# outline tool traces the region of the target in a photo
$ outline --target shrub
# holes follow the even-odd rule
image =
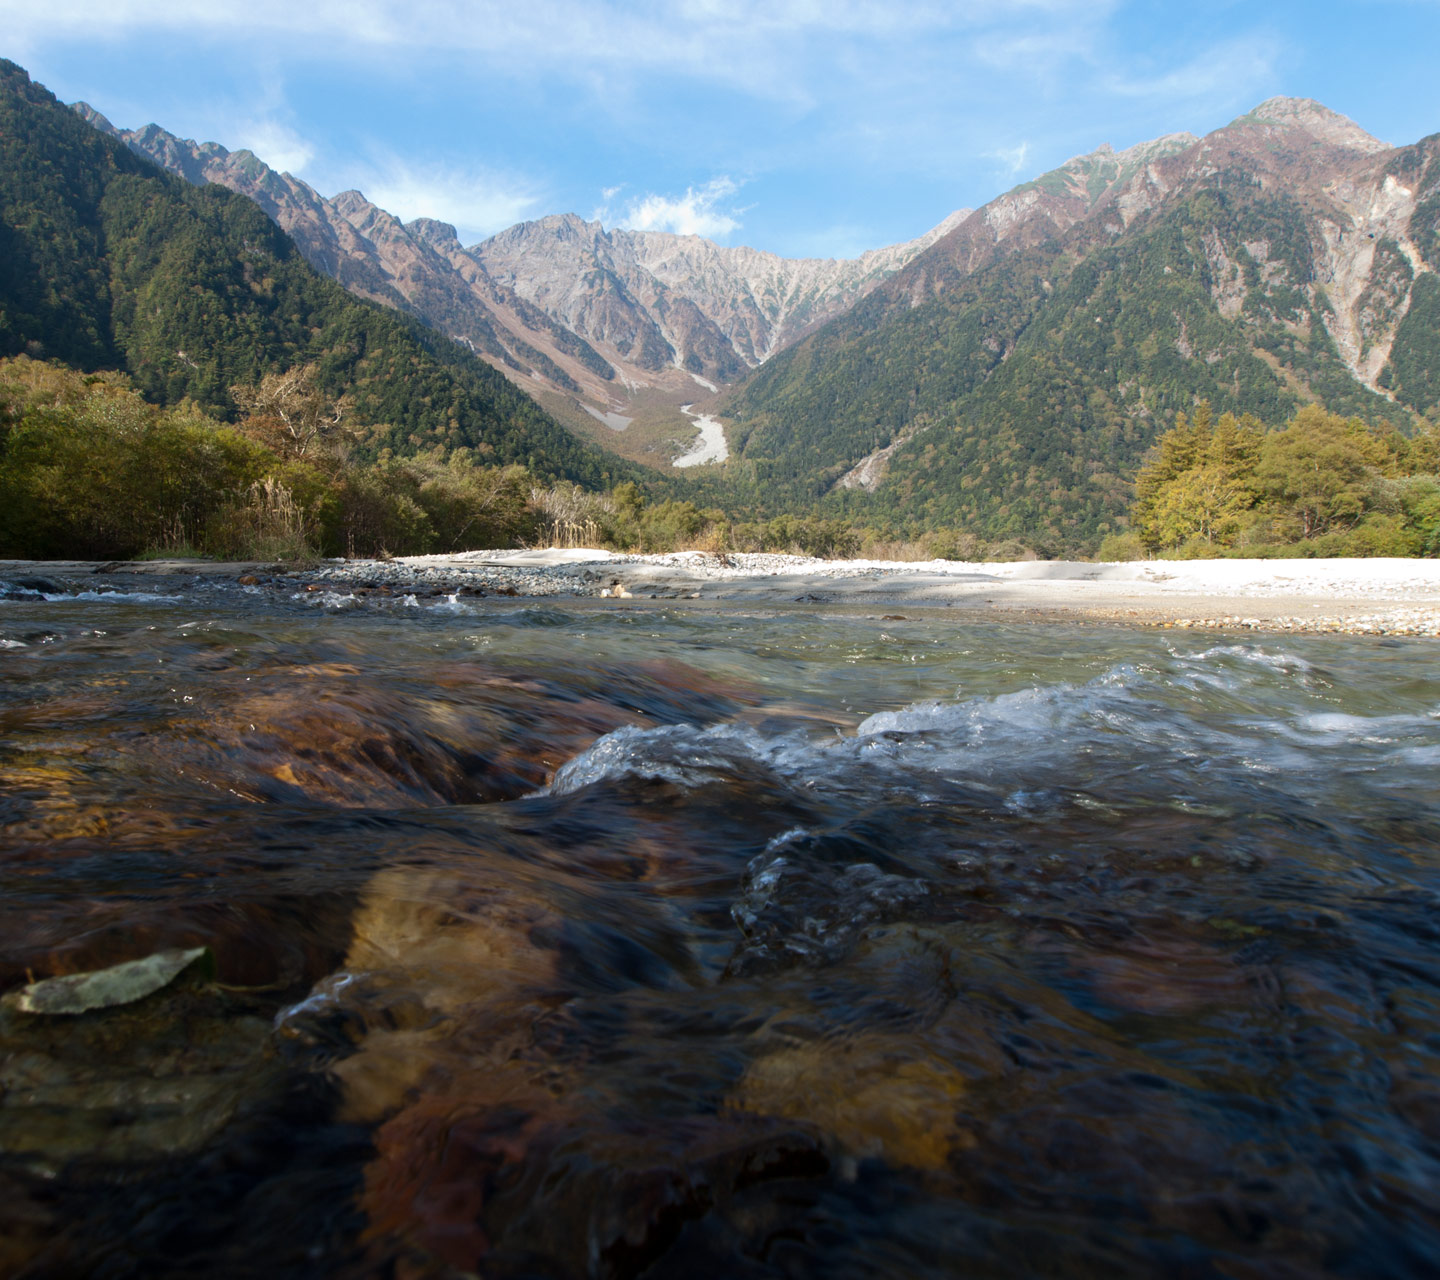
[[[1035,551],[1016,539],[1008,539],[988,546],[986,554],[988,560],[998,562],[1034,561],[1039,558]]]
[[[1100,562],[1130,562],[1149,558],[1146,548],[1139,535],[1134,532],[1110,533],[1102,541],[1094,559]]]
[[[271,475],[251,485],[245,493],[214,511],[207,529],[205,545],[208,550],[226,559],[306,562],[315,560],[314,525],[304,507],[296,501],[292,491]]]

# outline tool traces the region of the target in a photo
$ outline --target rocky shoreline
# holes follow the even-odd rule
[[[596,550],[543,549],[356,561],[326,561],[310,567],[188,561],[0,563],[0,583],[48,582],[63,592],[144,578],[173,579],[178,576],[236,584],[246,590],[318,595],[326,605],[356,605],[373,596],[426,600],[499,597],[618,601],[689,601],[703,606],[823,606],[889,612],[899,608],[963,610],[1015,621],[1092,622],[1193,630],[1440,637],[1440,560],[1147,561],[1122,564],[1067,562],[1004,563],[828,561],[790,555],[686,552],[657,555],[629,555]]]

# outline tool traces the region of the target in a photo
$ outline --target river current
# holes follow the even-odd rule
[[[1440,669],[1434,641],[1209,634],[987,622],[937,609],[895,616],[587,601],[357,599],[340,593],[164,585],[145,591],[11,592],[0,604],[0,992],[177,948],[208,947],[214,958],[145,1000],[67,1018],[0,1010],[0,1275],[35,1277],[848,1277],[1433,1276],[1440,1251]]]

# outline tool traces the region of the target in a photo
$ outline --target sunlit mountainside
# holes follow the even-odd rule
[[[68,114],[13,66],[7,73],[11,195],[7,350],[33,345],[78,365],[121,364],[148,395],[226,410],[228,387],[303,356],[356,396],[376,447],[405,452],[462,445],[594,485],[632,473],[614,451],[667,468],[696,438],[694,405],[725,423],[730,459],[682,482],[695,500],[757,514],[815,513],[903,530],[960,528],[988,538],[1023,537],[1042,547],[1085,549],[1123,526],[1139,463],[1177,413],[1198,403],[1280,424],[1305,403],[1406,430],[1440,406],[1440,140],[1393,148],[1312,100],[1275,98],[1204,138],[1174,133],[1117,153],[1104,146],[972,210],[958,210],[918,239],[848,260],[792,259],[688,236],[610,228],[566,213],[523,223],[466,247],[450,225],[423,217],[404,223],[352,191],[328,198],[248,152],[181,140],[157,125],[121,131],[84,103]],[[306,267],[305,261],[372,304],[362,308]],[[438,383],[398,375],[408,360]],[[26,218],[50,201],[62,217]]]

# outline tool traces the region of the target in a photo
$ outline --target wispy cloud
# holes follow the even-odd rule
[[[479,235],[543,211],[541,195],[582,211],[612,175],[625,175],[628,186],[601,191],[594,216],[608,225],[662,227],[724,238],[745,227],[761,244],[783,233],[765,225],[794,217],[811,226],[916,227],[1108,139],[1120,147],[1175,128],[1202,131],[1277,91],[1324,92],[1280,80],[1288,55],[1282,21],[1222,0],[1228,39],[1216,43],[1208,14],[1173,19],[1133,0],[526,0],[208,0],[0,0],[8,50],[42,49],[38,74],[84,64],[113,40],[112,67],[140,48],[171,58],[178,68],[216,65],[230,74],[228,104],[201,93],[125,90],[144,112],[165,113],[161,122],[240,146],[328,191],[352,185],[404,216],[435,215]],[[685,174],[716,171],[744,175],[766,194],[751,216],[734,206],[735,191],[708,182],[680,191]],[[488,169],[426,167],[405,150],[405,129],[431,144],[483,157]],[[355,161],[355,125],[371,107],[389,118],[366,125],[404,159],[371,165]],[[105,77],[88,71],[64,86],[124,123],[120,102],[99,92]],[[261,66],[281,88],[278,104],[234,86]],[[898,214],[908,188],[923,192],[924,208]],[[331,87],[323,108],[296,85]],[[301,119],[286,101],[308,103]]]
[[[1170,102],[1204,100],[1252,104],[1274,78],[1280,53],[1278,43],[1272,40],[1252,38],[1225,42],[1203,49],[1179,65],[1142,74],[1113,74],[1104,78],[1104,86],[1111,93],[1128,98],[1152,98]]]
[[[738,215],[744,211],[729,209],[722,206],[739,191],[739,184],[727,176],[720,176],[699,187],[690,187],[680,196],[649,194],[634,199],[617,214],[607,205],[596,213],[597,220],[634,230],[659,230],[684,235],[697,235],[712,239],[723,239],[741,227]],[[618,193],[619,188],[607,188],[606,195]]]
[[[1115,0],[988,0],[965,4],[912,0],[682,0],[678,5],[654,0],[537,0],[518,8],[507,0],[367,0],[143,0],[50,0],[43,5],[5,0],[7,39],[23,46],[52,37],[114,37],[168,33],[257,43],[274,53],[277,38],[293,42],[284,53],[316,59],[350,56],[365,46],[393,58],[407,50],[480,58],[502,72],[522,73],[538,69],[579,78],[603,67],[611,76],[669,71],[778,98],[804,96],[806,71],[838,44],[863,42],[874,61],[889,47],[949,34],[984,40],[1016,23],[1045,22],[1052,37],[1073,48],[1075,29],[1101,19]]]
[[[1023,141],[1016,146],[1009,148],[1001,148],[990,153],[990,158],[997,160],[1000,166],[999,173],[1003,180],[1013,180],[1021,175],[1025,168],[1030,150],[1029,141]]]
[[[234,127],[225,144],[234,149],[248,149],[274,169],[300,177],[315,158],[315,148],[293,128],[276,120],[260,119],[242,122]]]
[[[475,240],[515,224],[538,210],[540,195],[525,179],[473,169],[463,169],[411,161],[387,153],[358,175],[358,186],[369,201],[407,222],[418,217],[428,217],[455,225],[463,240]]]

